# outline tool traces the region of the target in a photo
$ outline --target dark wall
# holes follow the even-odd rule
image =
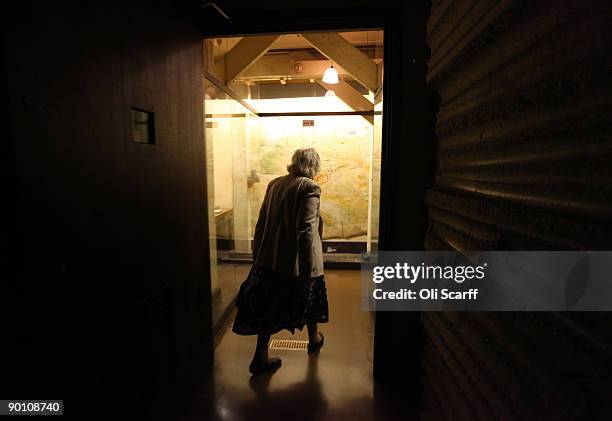
[[[432,52],[427,80],[441,95],[441,106],[437,119],[437,170],[434,187],[426,195],[430,225],[425,241],[428,249],[483,250],[610,250],[612,232],[610,107],[612,100],[610,78],[611,37],[610,4],[605,1],[497,1],[459,2],[434,1],[428,27],[428,39]],[[424,320],[426,342],[423,359],[425,396],[424,419],[609,419],[612,415],[612,342],[610,313],[425,313]]]
[[[69,7],[49,3],[15,12],[5,24],[4,53],[11,114],[10,143],[18,189],[5,205],[18,216],[5,223],[17,231],[10,242],[18,251],[8,266],[6,287],[7,347],[17,365],[7,378],[8,396],[36,399],[45,396],[66,399],[66,410],[85,409],[87,405],[110,397],[118,403],[129,398],[133,407],[145,409],[158,402],[168,385],[186,386],[205,377],[212,363],[211,328],[204,153],[202,83],[202,45],[199,31],[173,9],[149,3],[144,7]],[[139,144],[131,142],[131,109],[134,105],[155,111],[156,145]]]
[[[380,217],[380,250],[422,250],[427,224],[425,200],[426,188],[432,184],[434,154],[433,141],[433,128],[439,101],[437,93],[426,84],[427,62],[430,52],[426,42],[426,24],[429,17],[429,1],[419,2],[405,2],[402,6],[395,4],[387,8],[385,31],[385,67],[383,111],[383,132]],[[374,376],[379,382],[394,384],[397,388],[406,390],[403,403],[410,397],[415,405],[419,400],[421,386],[420,382],[422,341],[420,312],[377,312],[376,319],[374,345]]]

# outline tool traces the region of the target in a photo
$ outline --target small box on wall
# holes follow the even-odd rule
[[[132,107],[131,111],[132,123],[132,140],[134,143],[138,143],[155,145],[156,141],[155,134],[155,120],[153,111],[138,107]]]

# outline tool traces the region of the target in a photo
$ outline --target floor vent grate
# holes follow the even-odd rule
[[[272,339],[269,344],[269,349],[291,350],[298,351],[305,350],[307,349],[308,341],[287,339]]]

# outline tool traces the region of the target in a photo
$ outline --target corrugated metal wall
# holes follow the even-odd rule
[[[434,0],[428,27],[428,42],[431,48],[428,80],[442,97],[436,127],[438,153],[435,183],[426,196],[430,222],[425,248],[465,250],[612,249],[612,140],[610,134],[611,112],[611,3],[607,1],[578,1]],[[612,314],[595,313],[425,313],[424,386],[423,419],[610,419],[612,415]]]

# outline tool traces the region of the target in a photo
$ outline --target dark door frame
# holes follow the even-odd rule
[[[425,79],[428,50],[426,44],[426,23],[429,11],[428,2],[416,5],[392,6],[393,10],[380,11],[344,10],[340,13],[318,12],[308,14],[298,13],[294,16],[255,15],[242,22],[225,22],[212,25],[198,22],[203,38],[320,31],[332,31],[383,28],[385,43],[384,49],[385,75],[383,86],[383,120],[379,236],[379,250],[421,250],[427,223],[424,202],[425,191],[429,184],[428,177],[431,154],[428,149],[431,123],[426,120],[431,116],[425,104],[430,102]],[[380,312],[376,314],[374,341],[373,373],[377,381],[384,383],[400,383],[403,390],[420,390],[421,313]]]

